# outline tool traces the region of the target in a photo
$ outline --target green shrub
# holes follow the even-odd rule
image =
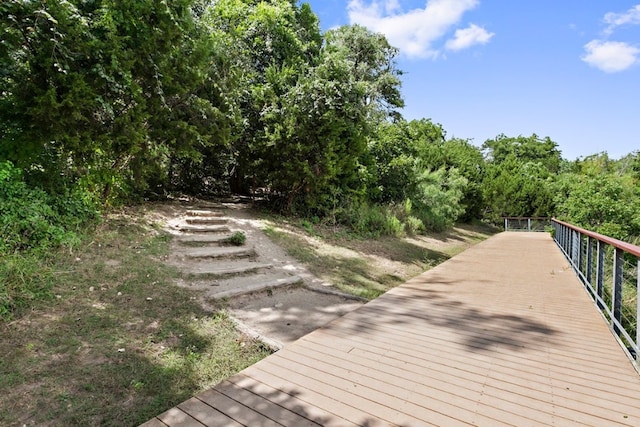
[[[407,234],[412,235],[420,234],[421,232],[425,231],[425,227],[423,222],[419,218],[412,216],[408,216],[405,221],[405,229]]]
[[[246,235],[242,232],[239,231],[235,232],[225,240],[225,242],[235,246],[241,246],[245,244],[246,240]]]
[[[384,233],[385,235],[394,236],[398,237],[404,235],[404,230],[405,228],[402,222],[395,216],[389,212],[386,216],[386,220],[385,224]]]
[[[351,228],[356,235],[367,238],[374,238],[382,236],[400,236],[404,234],[404,225],[392,208],[386,206],[376,205],[371,205],[367,203],[352,203],[347,206],[335,211],[334,214],[336,222]]]
[[[66,191],[56,197],[50,195],[41,189],[27,185],[20,169],[15,168],[10,162],[0,163],[0,256],[20,251],[33,250],[45,250],[63,245],[70,245],[77,240],[77,232],[84,223],[97,217],[97,211],[87,200],[82,198],[79,194]]]

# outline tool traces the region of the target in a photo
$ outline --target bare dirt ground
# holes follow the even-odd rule
[[[340,292],[311,274],[305,266],[290,256],[263,233],[264,221],[257,219],[247,204],[237,203],[209,204],[160,204],[150,214],[150,219],[160,222],[174,237],[172,251],[168,261],[184,273],[177,283],[180,286],[198,291],[199,301],[205,306],[215,308],[224,307],[244,333],[257,338],[277,349],[287,344],[362,305],[363,299]],[[243,232],[247,242],[241,247],[249,251],[250,255],[238,257],[233,254],[237,247],[221,245],[215,235],[204,230],[186,233],[179,231],[194,210],[203,218],[223,218],[228,229],[219,234],[222,239],[236,232]],[[195,240],[201,240],[201,245],[184,245],[185,241],[191,243]],[[204,256],[208,251],[222,256]]]
[[[171,253],[167,261],[183,272],[176,285],[198,291],[199,299],[203,306],[213,309],[225,308],[241,331],[278,349],[354,309],[388,289],[401,283],[485,238],[486,234],[470,229],[456,229],[449,233],[400,239],[395,238],[375,241],[353,240],[337,244],[319,236],[306,234],[296,227],[263,219],[248,203],[212,203],[190,202],[158,204],[149,214],[149,219],[159,223],[174,236]],[[225,245],[225,239],[237,231],[245,234],[246,242],[241,247]],[[359,293],[358,288],[363,286],[370,292]],[[298,260],[286,252],[299,254]],[[271,230],[270,238],[264,233]]]

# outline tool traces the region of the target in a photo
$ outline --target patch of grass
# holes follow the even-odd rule
[[[54,279],[48,257],[31,252],[21,254],[14,254],[3,256],[0,265],[0,320],[8,320],[29,307],[36,301],[46,301],[53,298],[52,288]]]
[[[139,424],[265,357],[271,351],[259,343],[239,334],[230,319],[221,311],[204,311],[192,291],[177,287],[173,282],[178,273],[166,264],[169,236],[139,220],[123,217],[107,220],[72,253],[58,253],[42,270],[51,294],[49,301],[34,302],[29,310],[22,310],[15,320],[0,324],[0,346],[4,349],[0,364],[0,425],[93,425],[118,426]]]
[[[244,232],[238,231],[232,234],[232,235],[225,239],[225,243],[227,243],[236,246],[241,246],[245,244],[246,240],[246,236]]]
[[[373,239],[358,238],[341,227],[324,227],[316,225],[310,234],[306,225],[301,223],[298,227],[272,221],[264,230],[271,240],[285,249],[292,257],[305,264],[313,274],[330,283],[337,288],[347,293],[368,299],[376,298],[388,290],[437,265],[492,234],[490,230],[479,227],[466,226],[443,233],[438,233],[428,238],[419,236],[414,238],[384,237]]]

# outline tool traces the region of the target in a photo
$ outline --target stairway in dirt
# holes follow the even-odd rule
[[[250,239],[241,246],[235,246],[229,241],[234,232],[244,232],[230,227],[228,218],[222,210],[227,209],[223,204],[207,208],[189,209],[173,225],[173,230],[178,233],[173,250],[173,261],[187,278],[191,287],[206,291],[206,296],[210,298],[227,298],[262,290],[301,284],[302,278],[271,263],[261,260]]]
[[[192,204],[178,209],[178,215],[167,224],[174,237],[170,262],[179,268],[182,274],[177,284],[187,288],[200,291],[203,304],[207,307],[210,299],[224,299],[225,309],[239,330],[276,350],[339,317],[361,306],[363,301],[352,296],[344,294],[311,274],[306,268],[290,256],[263,233],[261,222],[250,212],[249,205],[238,203],[213,204],[209,203]],[[246,235],[246,242],[240,246],[230,245],[230,237],[240,231]]]

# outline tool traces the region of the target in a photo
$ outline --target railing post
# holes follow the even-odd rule
[[[572,243],[571,247],[572,251],[571,257],[574,268],[576,266],[578,259],[578,246],[580,238],[579,232],[572,230]]]
[[[529,218],[527,219],[528,225],[528,232],[531,232],[531,218]]]
[[[583,238],[582,234],[578,233],[577,236],[577,250],[578,248],[577,257],[577,270],[578,272],[582,272],[583,255],[582,251],[583,243]]]
[[[616,323],[613,322],[613,318],[621,325],[622,290],[623,273],[624,251],[616,247],[614,251],[613,281],[612,296],[612,315],[613,315],[612,323],[615,332],[618,336],[620,334],[620,330]]]
[[[504,227],[505,231],[508,231],[508,220],[505,216],[504,221]]]
[[[597,242],[597,254],[596,277],[596,291],[599,298],[597,304],[600,310],[604,309],[603,305],[599,300],[603,298],[604,284],[604,245],[606,245],[599,240]]]
[[[592,282],[592,276],[593,254],[593,240],[591,237],[587,237],[587,256],[586,275],[586,279],[589,284],[593,283]]]

